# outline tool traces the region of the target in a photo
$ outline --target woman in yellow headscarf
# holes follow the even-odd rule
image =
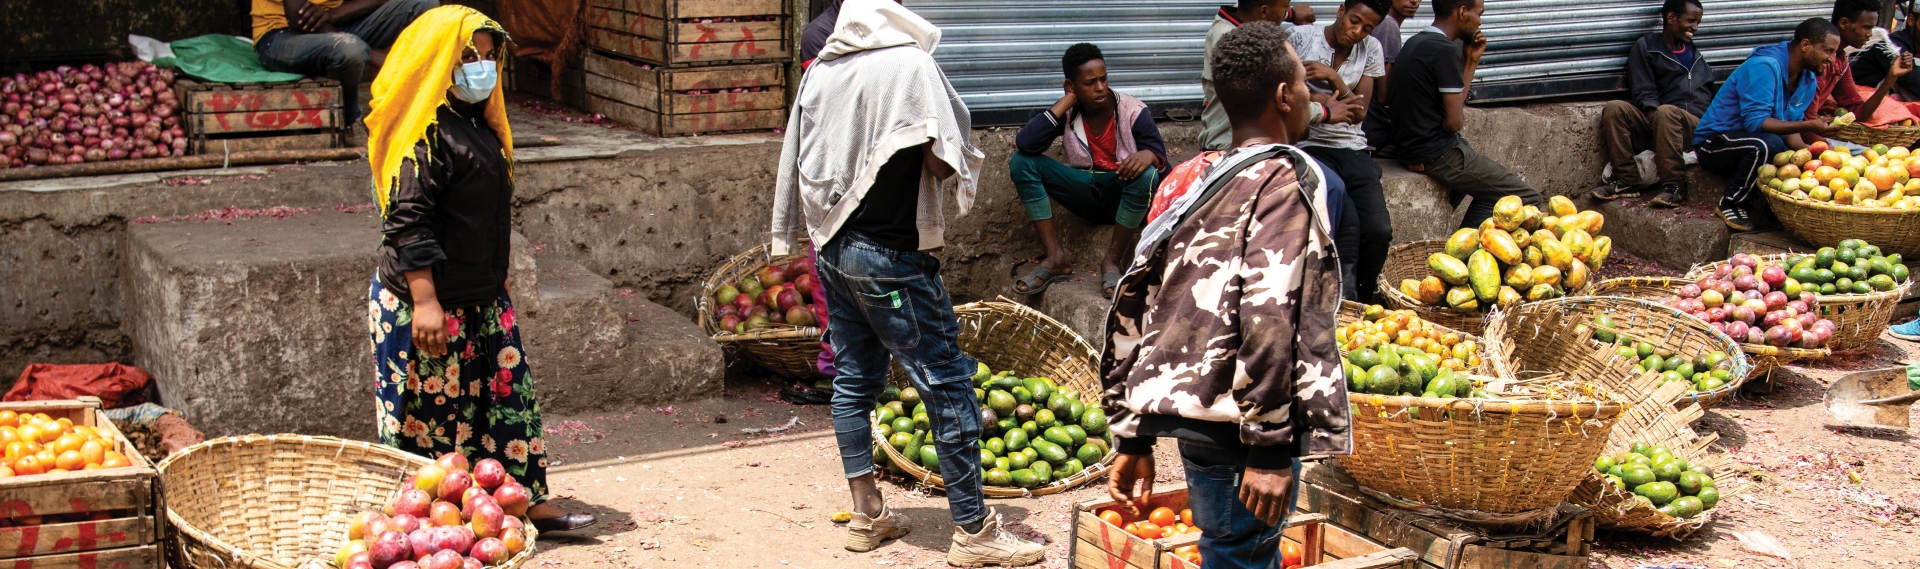
[[[495,63],[508,36],[498,25],[470,7],[444,6],[426,12],[399,35],[373,88],[368,141],[376,198],[384,213],[377,271],[370,288],[369,321],[375,356],[381,442],[429,458],[457,452],[475,462],[494,458],[528,493],[526,516],[542,531],[569,531],[594,523],[591,515],[565,512],[546,502],[548,488],[540,412],[507,289],[512,183],[511,139]]]

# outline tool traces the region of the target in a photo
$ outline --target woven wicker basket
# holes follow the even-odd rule
[[[1856,122],[1843,127],[1832,138],[1864,146],[1882,144],[1892,147],[1912,147],[1915,142],[1920,140],[1920,126],[1898,126],[1872,127]]]
[[[1549,401],[1498,401],[1467,399],[1432,399],[1408,396],[1350,395],[1353,411],[1353,454],[1338,458],[1349,474],[1366,487],[1402,499],[1450,509],[1512,514],[1554,507],[1571,494],[1599,454],[1614,423],[1625,406],[1617,403]]]
[[[1478,352],[1481,361],[1480,365],[1472,369],[1466,370],[1470,373],[1485,375],[1493,375],[1492,361],[1495,357],[1484,340],[1478,335],[1464,332],[1434,323],[1428,322],[1442,333],[1454,333],[1477,343],[1479,347]],[[1351,301],[1343,300],[1339,309],[1336,314],[1336,326],[1343,326],[1363,318],[1366,305]],[[1341,354],[1343,358],[1347,356],[1348,352],[1342,348]]]
[[[1445,240],[1428,240],[1405,243],[1391,247],[1377,283],[1377,293],[1382,297],[1387,308],[1412,310],[1425,320],[1453,329],[1478,335],[1483,333],[1487,322],[1487,314],[1483,312],[1460,311],[1444,306],[1439,307],[1422,304],[1399,290],[1399,283],[1406,279],[1421,280],[1431,274],[1426,261],[1432,254],[1445,252]],[[1568,296],[1582,294],[1593,286],[1591,279],[1581,291],[1567,291]]]
[[[721,330],[715,317],[714,294],[722,285],[735,282],[775,262],[784,263],[792,259],[793,255],[770,258],[768,245],[762,244],[731,258],[710,275],[696,301],[699,325],[728,351],[740,354],[779,376],[795,378],[813,378],[822,376],[817,367],[817,359],[823,350],[820,344],[821,329],[817,327],[778,326],[739,334]]]
[[[177,569],[333,569],[333,556],[345,541],[351,517],[359,512],[382,509],[410,472],[432,461],[377,444],[326,437],[290,435],[252,435],[212,440],[189,446],[158,465],[167,495],[167,519],[170,525],[169,562]],[[527,548],[495,569],[518,569],[534,554],[538,530],[526,525]]]
[[[1789,231],[1812,244],[1819,246],[1836,246],[1842,240],[1866,236],[1886,253],[1898,253],[1908,257],[1920,255],[1920,210],[1907,210],[1844,205],[1808,200],[1799,200],[1768,187],[1762,187],[1762,191],[1776,216]]]
[[[1098,372],[1098,350],[1065,325],[1030,307],[1002,298],[995,301],[975,302],[954,308],[960,324],[959,342],[962,352],[977,359],[994,370],[1013,370],[1027,377],[1047,377],[1063,388],[1078,390],[1084,397],[1094,397],[1092,404],[1097,405],[1102,386]],[[1016,497],[1039,496],[1061,492],[1104,477],[1116,454],[1110,450],[1101,461],[1067,477],[1033,489],[982,486],[988,497]],[[941,474],[932,472],[909,460],[889,444],[877,444],[891,463],[897,465],[911,477],[930,489],[945,490]],[[911,379],[897,363],[889,376],[889,383],[902,387],[911,385]]]
[[[1832,353],[1829,348],[1809,349],[1770,346],[1762,344],[1740,343],[1739,348],[1752,365],[1749,372],[1739,381],[1709,392],[1691,394],[1692,400],[1706,408],[1710,408],[1736,395],[1741,385],[1764,377],[1773,370],[1789,362],[1824,358]],[[1600,282],[1593,290],[1593,295],[1642,299],[1657,302],[1678,298],[1678,287],[1694,282],[1685,278],[1655,277],[1624,277]]]
[[[1646,300],[1615,296],[1586,296],[1562,298],[1524,304],[1500,311],[1495,323],[1490,325],[1485,340],[1495,353],[1496,376],[1516,378],[1545,373],[1560,373],[1595,381],[1619,393],[1634,395],[1638,390],[1631,377],[1635,361],[1617,356],[1614,346],[1593,341],[1588,327],[1598,315],[1607,314],[1615,323],[1615,332],[1623,338],[1646,342],[1689,359],[1713,351],[1723,351],[1729,356],[1729,384],[1713,391],[1688,394],[1683,400],[1708,405],[1733,395],[1751,372],[1752,364],[1741,348],[1730,337],[1675,309]]]
[[[1906,282],[1890,290],[1861,294],[1816,294],[1816,303],[1820,317],[1832,320],[1836,326],[1834,334],[1826,347],[1833,352],[1848,352],[1872,347],[1880,341],[1880,337],[1889,327],[1894,313],[1911,282]],[[1686,277],[1690,282],[1702,279],[1729,261],[1720,261],[1693,268]],[[1759,257],[1763,262],[1783,264],[1797,254],[1780,254]],[[1914,221],[1920,224],[1920,216]]]
[[[1670,448],[1677,457],[1710,469],[1723,502],[1750,487],[1744,479],[1732,471],[1733,461],[1724,453],[1712,451],[1709,447],[1719,437],[1715,432],[1700,437],[1689,425],[1704,414],[1700,406],[1681,402],[1685,387],[1674,382],[1659,388],[1659,374],[1649,373],[1633,380],[1641,386],[1635,391],[1645,394],[1617,421],[1603,454],[1626,452],[1635,441]],[[1633,493],[1613,487],[1602,474],[1589,468],[1586,477],[1572,495],[1571,501],[1589,507],[1594,513],[1596,523],[1603,528],[1684,539],[1711,521],[1712,516],[1703,515],[1690,518],[1678,518],[1661,513],[1649,504],[1635,500]]]

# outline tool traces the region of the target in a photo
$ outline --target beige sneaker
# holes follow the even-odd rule
[[[883,504],[881,517],[871,518],[863,513],[856,511],[852,513],[852,518],[848,525],[848,536],[845,549],[855,552],[867,552],[876,549],[884,540],[900,538],[910,533],[909,520],[887,508]]]
[[[1031,565],[1042,561],[1045,556],[1045,546],[1021,539],[1003,529],[997,509],[990,509],[980,532],[976,534],[967,534],[963,528],[955,528],[947,559],[950,565],[963,567],[1006,566],[1010,567]]]

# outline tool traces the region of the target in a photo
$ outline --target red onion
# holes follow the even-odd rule
[[[0,146],[10,146],[15,145],[18,141],[15,135],[10,132],[0,131]]]
[[[92,103],[89,103],[81,108],[81,114],[88,117],[97,117],[103,112],[99,107]]]
[[[56,132],[63,132],[67,130],[66,126],[68,122],[63,118],[56,117],[48,122],[48,128]]]
[[[96,162],[105,160],[107,156],[106,152],[96,148],[85,151],[83,156],[85,161],[90,162]]]
[[[129,131],[123,126],[118,126],[113,129],[113,136],[116,138],[121,138],[123,139],[129,136]]]
[[[58,82],[45,82],[40,85],[39,91],[44,94],[50,94],[56,92],[59,87]]]
[[[72,103],[76,102],[78,98],[76,93],[73,91],[63,91],[58,94],[58,100],[63,103]]]
[[[51,155],[45,158],[45,165],[63,165],[65,162],[65,157],[58,155]]]
[[[152,115],[159,117],[168,117],[172,115],[174,110],[172,106],[163,103],[152,106]]]
[[[26,162],[34,164],[43,164],[47,162],[50,157],[50,153],[45,148],[30,148],[26,154]]]
[[[55,144],[51,149],[54,155],[59,155],[64,156],[72,153],[72,148],[64,144]]]
[[[129,156],[127,150],[118,146],[115,146],[107,151],[108,160],[120,160],[125,159]]]
[[[126,127],[131,124],[131,120],[124,116],[113,116],[109,122],[116,127]]]
[[[54,132],[47,137],[52,145],[60,145],[65,144],[67,138],[64,133],[58,132]]]
[[[141,127],[148,123],[148,117],[145,113],[136,111],[132,113],[129,125],[135,127]]]
[[[94,148],[100,146],[102,142],[101,138],[97,136],[88,136],[83,139],[81,146],[88,148]]]
[[[174,153],[178,155],[184,155],[188,142],[185,138],[174,138],[171,143],[172,148],[174,149]]]
[[[88,126],[82,129],[82,134],[87,137],[97,137],[101,135],[100,129],[95,126]]]

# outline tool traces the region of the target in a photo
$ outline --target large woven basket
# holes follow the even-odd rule
[[[1555,507],[1577,487],[1599,453],[1623,405],[1616,403],[1549,401],[1502,401],[1467,399],[1432,399],[1408,396],[1350,395],[1354,452],[1338,459],[1352,477],[1373,491],[1442,508],[1511,515]]]
[[[168,546],[169,563],[177,569],[333,569],[333,557],[345,541],[351,516],[361,512],[382,509],[412,471],[432,461],[377,444],[326,437],[291,435],[251,435],[212,440],[190,446],[169,457],[158,466],[167,497],[167,520],[173,529]],[[495,569],[518,569],[534,554],[537,531],[528,523],[526,549]]]
[[[1848,352],[1872,347],[1878,343],[1882,334],[1888,329],[1895,311],[1910,283],[1909,281],[1890,290],[1861,294],[1816,294],[1817,309],[1821,317],[1832,320],[1837,327],[1826,348],[1834,352]],[[1691,282],[1703,279],[1729,261],[1719,261],[1694,268],[1686,277]],[[1760,257],[1763,262],[1783,264],[1796,254],[1780,254]],[[1920,217],[1914,220],[1920,224]]]
[[[1445,240],[1428,240],[1405,243],[1391,247],[1377,283],[1377,290],[1387,308],[1412,310],[1426,320],[1450,328],[1474,334],[1483,334],[1487,321],[1487,314],[1483,312],[1455,310],[1449,307],[1424,305],[1399,290],[1399,283],[1405,279],[1421,280],[1430,274],[1427,261],[1431,254],[1445,252]],[[1567,291],[1568,296],[1582,294],[1593,286],[1591,278],[1584,288],[1578,291]]]
[[[784,263],[793,259],[793,255],[772,258],[769,253],[769,245],[761,244],[730,259],[709,276],[696,300],[699,325],[718,343],[731,352],[739,354],[779,376],[794,378],[813,378],[822,376],[817,367],[817,359],[823,350],[820,344],[822,334],[820,327],[779,326],[737,334],[730,331],[721,330],[715,317],[714,294],[722,285],[735,282],[775,262]]]
[[[1710,408],[1736,395],[1740,386],[1747,382],[1762,378],[1787,362],[1825,358],[1833,352],[1827,348],[1811,349],[1779,347],[1741,342],[1738,347],[1751,364],[1750,371],[1738,381],[1711,392],[1692,394],[1692,401],[1701,404],[1703,408]],[[1642,299],[1658,303],[1678,297],[1677,288],[1694,281],[1684,278],[1658,277],[1624,277],[1600,282],[1593,291],[1593,295]]]
[[[1595,381],[1631,398],[1641,390],[1632,381],[1634,360],[1618,356],[1613,345],[1593,341],[1590,326],[1597,316],[1606,314],[1615,322],[1614,332],[1622,338],[1645,342],[1690,359],[1716,350],[1728,354],[1730,383],[1716,390],[1689,394],[1681,400],[1708,406],[1733,395],[1751,372],[1752,364],[1738,343],[1701,321],[1670,307],[1646,300],[1614,296],[1581,296],[1529,303],[1501,310],[1489,326],[1485,341],[1495,353],[1496,375],[1513,379],[1542,374],[1559,373]]]
[[[1832,138],[1864,146],[1882,144],[1892,147],[1911,147],[1916,141],[1920,141],[1920,126],[1895,126],[1873,127],[1857,122],[1842,127]]]
[[[1872,208],[1854,205],[1843,205],[1811,200],[1799,200],[1768,187],[1761,187],[1762,191],[1776,216],[1789,231],[1812,244],[1819,246],[1837,246],[1841,240],[1865,237],[1887,253],[1897,253],[1910,257],[1920,254],[1920,210],[1906,210],[1887,208]]]
[[[1602,454],[1613,454],[1625,451],[1635,442],[1668,447],[1678,457],[1710,469],[1723,502],[1748,488],[1746,481],[1732,470],[1733,462],[1725,453],[1711,450],[1710,446],[1718,437],[1718,433],[1698,434],[1689,426],[1704,414],[1700,406],[1681,402],[1685,387],[1674,382],[1659,388],[1659,374],[1648,373],[1634,380],[1641,386],[1637,391],[1645,394],[1616,423]],[[1631,492],[1616,488],[1600,473],[1589,466],[1586,477],[1572,495],[1571,501],[1589,507],[1594,513],[1596,523],[1603,528],[1684,539],[1711,521],[1712,516],[1702,515],[1691,518],[1678,518],[1661,513],[1649,504],[1636,500]]]
[[[1013,370],[1027,377],[1047,377],[1063,388],[1073,389],[1092,399],[1089,405],[1098,405],[1102,386],[1098,372],[1098,351],[1064,324],[1027,306],[1001,298],[995,301],[974,302],[954,308],[960,324],[959,342],[962,352],[984,363],[994,370]],[[1111,449],[1097,464],[1090,464],[1082,471],[1033,489],[982,486],[988,497],[1015,497],[1040,496],[1061,492],[1104,477],[1116,455]],[[877,444],[889,461],[927,488],[944,491],[944,482],[939,473],[933,472],[906,458],[889,444]],[[913,384],[906,373],[897,363],[890,372],[889,383],[904,387]]]

